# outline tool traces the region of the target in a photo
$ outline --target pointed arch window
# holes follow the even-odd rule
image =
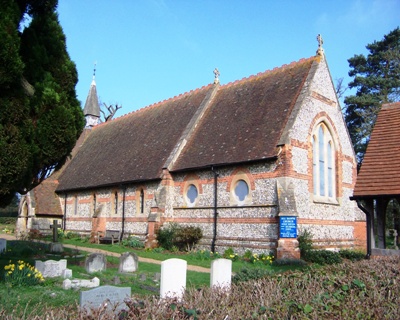
[[[142,188],[140,191],[140,213],[143,214],[144,212],[144,191]]]
[[[117,215],[118,213],[118,191],[115,191],[114,194],[114,214]]]
[[[332,136],[328,128],[324,123],[320,123],[316,128],[312,137],[313,151],[313,193],[315,198],[321,200],[333,200],[336,196],[335,190],[336,186],[335,177],[335,150]]]

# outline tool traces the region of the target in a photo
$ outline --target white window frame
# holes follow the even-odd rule
[[[312,136],[312,146],[313,150],[312,157],[313,195],[313,201],[318,202],[337,203],[336,194],[336,169],[335,144],[330,130],[326,123],[322,122],[316,126]]]

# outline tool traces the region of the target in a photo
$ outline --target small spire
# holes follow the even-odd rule
[[[316,40],[317,38],[318,44],[318,48],[316,52],[316,54],[322,56],[324,53],[324,48],[323,50],[322,46],[324,42],[322,37],[321,34],[318,34]]]
[[[214,83],[215,84],[219,84],[220,81],[219,80],[220,73],[218,69],[216,67],[213,72],[215,76]]]

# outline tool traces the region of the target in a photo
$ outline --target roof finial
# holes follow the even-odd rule
[[[323,42],[324,44],[321,34],[318,34],[317,37],[318,44],[318,48],[316,52],[318,56],[319,54],[321,57],[324,53],[324,49],[322,48]]]
[[[218,69],[216,67],[213,72],[215,76],[214,83],[215,84],[219,84],[219,79],[220,73]]]
[[[93,76],[93,80],[95,80],[95,76],[96,70],[97,61],[94,62]]]

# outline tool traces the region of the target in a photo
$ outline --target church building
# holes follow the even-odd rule
[[[365,247],[366,239],[365,216],[350,199],[355,185],[357,162],[320,41],[317,55],[224,85],[219,84],[217,69],[213,83],[98,125],[100,115],[95,83],[93,82],[84,108],[87,125],[73,152],[71,160],[38,188],[51,184],[46,193],[33,189],[30,214],[21,204],[20,219],[29,227],[49,229],[38,222],[58,218],[64,229],[95,237],[99,233],[108,230],[120,230],[123,237],[135,236],[145,241],[147,246],[156,246],[155,231],[171,223],[201,227],[203,234],[199,247],[220,252],[230,247],[240,254],[249,249],[255,252],[272,252],[278,257],[299,257],[297,236],[306,230],[311,232],[315,247],[330,249]],[[52,208],[41,207],[37,196],[53,200]]]

